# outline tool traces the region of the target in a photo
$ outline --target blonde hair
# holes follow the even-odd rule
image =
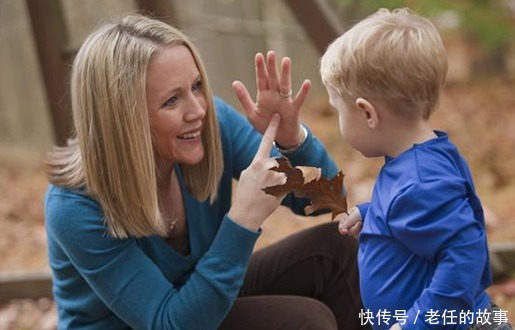
[[[166,235],[166,228],[160,211],[157,190],[157,173],[146,101],[146,77],[149,64],[155,52],[165,46],[183,45],[189,49],[197,65],[203,84],[203,92],[209,103],[202,138],[205,149],[205,157],[197,165],[181,165],[184,180],[191,194],[199,200],[215,201],[223,168],[223,160],[218,123],[214,107],[212,94],[204,66],[196,49],[184,34],[178,30],[162,22],[138,14],[127,16],[119,20],[103,25],[87,37],[74,60],[71,77],[71,94],[75,133],[75,138],[71,139],[66,147],[57,147],[49,153],[46,161],[49,180],[53,184],[74,189],[82,187],[101,204],[109,234],[119,238],[148,236],[153,234]]]
[[[325,85],[334,89],[348,102],[353,102],[360,97],[379,102],[394,110],[409,114],[418,114],[427,119],[437,106],[445,81],[448,67],[446,51],[438,31],[428,19],[418,16],[406,8],[393,10],[381,9],[358,23],[334,41],[321,58],[320,73]]]

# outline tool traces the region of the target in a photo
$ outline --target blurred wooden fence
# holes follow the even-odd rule
[[[237,102],[231,88],[231,82],[236,79],[242,80],[253,91],[255,84],[253,61],[255,53],[275,49],[280,56],[289,55],[293,60],[293,86],[298,87],[304,78],[309,78],[313,81],[314,93],[324,92],[318,74],[319,49],[335,36],[326,35],[327,29],[332,29],[338,20],[317,19],[320,24],[303,29],[299,22],[317,22],[309,19],[309,14],[314,15],[314,10],[304,6],[325,4],[322,9],[328,13],[335,13],[324,0],[307,0],[303,2],[304,12],[293,13],[294,0],[277,1],[273,0],[246,1],[242,0],[93,0],[89,1],[75,0],[54,0],[48,1],[34,0],[18,1],[0,0],[0,42],[4,45],[0,54],[0,151],[15,147],[27,147],[38,151],[47,149],[54,141],[54,124],[58,125],[57,133],[64,124],[52,120],[45,82],[58,80],[62,75],[67,82],[66,72],[74,53],[84,38],[100,21],[144,8],[148,11],[153,7],[173,4],[175,24],[190,36],[199,48],[207,67],[215,93],[237,106]],[[41,23],[45,23],[45,16],[54,17],[51,28],[60,30],[59,38],[37,39],[32,31],[32,24],[40,22],[35,28],[42,35]],[[45,45],[47,52],[62,52],[62,59],[65,64],[63,71],[56,64],[40,66],[38,54]],[[62,113],[69,114],[66,86],[49,91],[58,102],[52,106]],[[62,21],[55,19],[55,10],[62,11]],[[49,14],[40,15],[43,10]],[[34,13],[40,13],[39,18]]]
[[[52,281],[50,272],[46,271],[39,272],[22,272],[10,273],[0,272],[0,305],[14,299],[37,299],[45,297],[48,298],[52,298]]]
[[[0,152],[20,147],[42,151],[47,150],[54,141],[62,142],[62,136],[69,134],[70,128],[51,115],[58,113],[58,118],[69,122],[69,114],[67,94],[67,71],[74,53],[88,33],[100,22],[111,17],[143,9],[147,12],[172,12],[174,24],[185,31],[198,46],[205,62],[215,93],[238,107],[238,103],[231,89],[231,82],[236,79],[242,80],[252,91],[255,87],[253,60],[255,53],[275,49],[280,56],[290,56],[293,60],[293,87],[298,87],[304,78],[310,78],[313,83],[313,95],[326,95],[319,78],[318,67],[320,54],[344,27],[352,15],[336,9],[332,0],[258,0],[254,1],[238,0],[32,0],[19,1],[0,0],[0,42],[3,46],[0,54]],[[468,45],[458,37],[448,43],[450,67],[449,81],[467,81],[471,76],[472,64]],[[61,53],[62,67],[51,61],[57,53]],[[40,58],[48,58],[41,66]],[[35,36],[32,28],[39,32]]]

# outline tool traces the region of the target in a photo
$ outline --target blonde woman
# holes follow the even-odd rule
[[[358,312],[361,307],[357,279],[355,242],[338,235],[335,224],[324,225],[292,236],[263,250],[253,253],[262,223],[282,203],[300,215],[307,201],[290,196],[274,197],[263,193],[262,187],[285,183],[285,176],[267,170],[276,164],[273,158],[281,151],[288,154],[293,164],[317,166],[330,178],[338,170],[323,147],[299,121],[299,111],[309,90],[309,82],[305,82],[295,97],[291,96],[290,59],[284,59],[277,72],[275,53],[256,56],[258,91],[255,103],[242,83],[234,82],[234,88],[248,116],[248,120],[220,99],[213,98],[204,67],[195,48],[181,32],[161,22],[138,15],[131,15],[103,25],[88,36],[75,58],[72,70],[71,89],[75,136],[66,147],[53,149],[47,160],[50,184],[45,198],[45,213],[50,265],[53,272],[53,290],[58,309],[59,329],[278,329],[314,329],[359,328]],[[239,178],[236,191],[232,196],[232,181]]]

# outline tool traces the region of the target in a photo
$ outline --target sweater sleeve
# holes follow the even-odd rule
[[[415,254],[425,259],[437,261],[431,281],[408,311],[408,319],[406,323],[419,328],[433,327],[442,325],[433,324],[423,317],[437,311],[441,316],[444,311],[474,311],[476,307],[474,293],[478,292],[482,275],[484,270],[481,266],[487,263],[487,255],[486,236],[484,228],[479,220],[475,218],[472,208],[468,200],[465,183],[458,180],[441,179],[428,182],[412,184],[403,191],[393,202],[388,212],[388,222],[393,235]]]
[[[86,310],[92,300],[99,299],[126,324],[135,329],[216,329],[228,312],[238,294],[254,244],[260,233],[247,230],[225,217],[210,248],[197,263],[193,272],[184,285],[179,288],[173,286],[157,266],[139,247],[136,239],[115,239],[107,235],[102,213],[97,203],[84,196],[71,194],[65,195],[50,192],[46,204],[47,233],[52,244],[58,245],[77,271],[77,275],[67,274],[61,277],[54,277],[56,288],[67,288],[68,292],[56,292],[61,295],[68,295],[68,308]],[[81,283],[82,279],[86,281],[88,286],[95,292],[96,298],[84,293],[85,286],[70,285],[73,280]],[[58,263],[51,258],[52,268],[58,267]]]

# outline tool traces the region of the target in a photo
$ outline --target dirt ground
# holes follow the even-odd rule
[[[451,138],[458,146],[469,163],[475,179],[477,191],[485,206],[488,217],[489,239],[490,243],[515,241],[515,132],[515,83],[496,80],[448,87],[439,109],[432,119],[434,127],[449,132]],[[46,182],[40,170],[41,155],[0,147],[0,272],[15,272],[48,270],[42,203]],[[382,164],[382,159],[366,159],[343,142],[339,136],[336,115],[329,109],[325,95],[311,96],[302,117],[319,139],[324,142],[345,174],[345,183],[348,189],[349,206],[369,199],[376,173]],[[54,329],[56,324],[55,306],[49,298],[36,301],[18,300],[0,306],[0,329]],[[329,220],[328,216],[302,218],[291,215],[288,210],[279,209],[265,224],[256,248],[265,246],[291,233]],[[515,286],[512,281],[507,284],[497,283],[489,290],[495,301],[506,311],[511,322],[515,324]]]

